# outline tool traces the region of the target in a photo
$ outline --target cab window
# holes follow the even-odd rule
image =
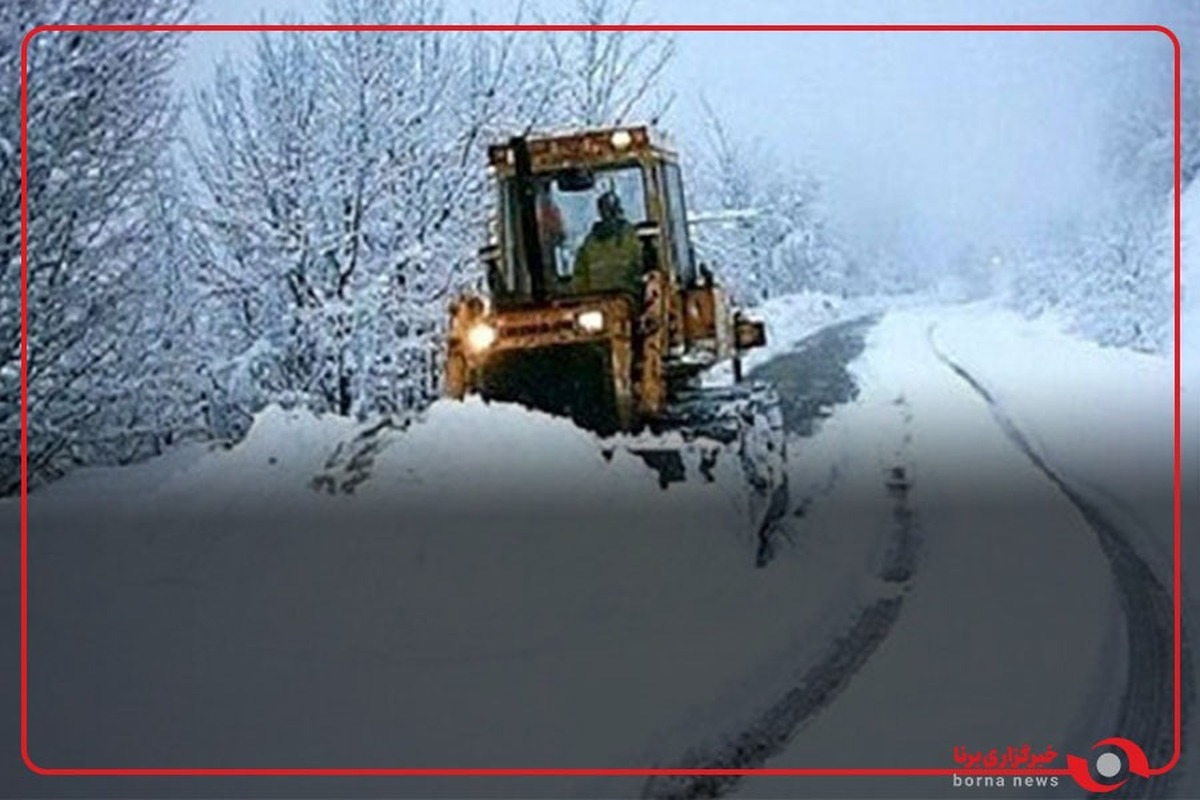
[[[687,223],[686,206],[680,169],[677,164],[669,163],[663,166],[663,173],[666,192],[665,203],[669,239],[673,258],[681,283],[685,286],[695,285],[695,268],[689,244],[690,240]]]

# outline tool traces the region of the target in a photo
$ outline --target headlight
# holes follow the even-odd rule
[[[470,350],[475,353],[479,353],[491,347],[497,337],[497,331],[493,326],[487,323],[481,322],[472,326],[467,333],[467,344]]]
[[[632,137],[629,131],[625,130],[617,130],[612,133],[610,141],[613,148],[619,150],[623,150],[629,147],[632,142]]]
[[[590,310],[580,313],[576,318],[576,323],[582,331],[589,333],[596,333],[600,331],[604,328],[604,317],[602,312],[598,310]]]

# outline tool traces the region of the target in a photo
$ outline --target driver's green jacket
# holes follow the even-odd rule
[[[641,258],[641,245],[632,226],[627,224],[623,229],[609,236],[602,237],[590,233],[577,253],[571,284],[572,293],[585,293],[603,291],[623,290],[636,293],[640,292]]]

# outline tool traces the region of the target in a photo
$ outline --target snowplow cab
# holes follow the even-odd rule
[[[733,359],[740,380],[740,353],[765,343],[764,326],[735,312],[709,269],[697,264],[690,240],[682,178],[676,152],[646,126],[627,126],[512,138],[488,149],[489,170],[494,182],[495,210],[487,243],[480,251],[488,290],[459,297],[451,304],[445,380],[446,394],[457,399],[473,393],[562,415],[604,435],[674,420],[679,407],[695,400],[701,372],[724,360]]]

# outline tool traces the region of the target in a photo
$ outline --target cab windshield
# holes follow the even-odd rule
[[[530,177],[544,286],[548,296],[568,296],[606,291],[633,290],[641,268],[641,247],[636,235],[636,226],[648,218],[645,185],[642,168],[637,164],[605,169],[569,169]],[[522,245],[518,183],[510,179],[501,185],[501,217],[503,221],[504,256],[497,272],[490,278],[492,292],[502,299],[528,300],[531,293],[530,266]]]

